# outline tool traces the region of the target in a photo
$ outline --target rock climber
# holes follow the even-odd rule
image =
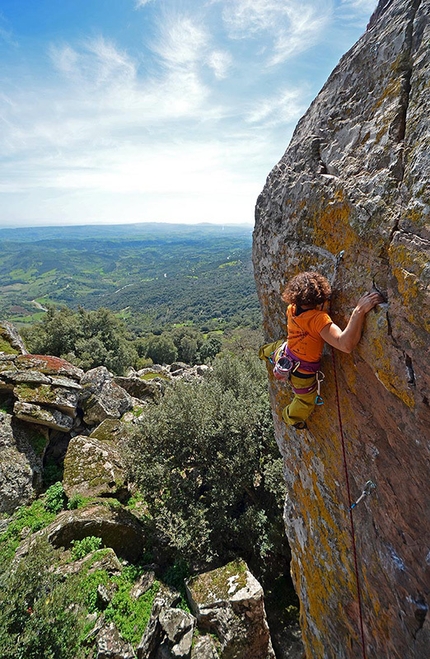
[[[282,417],[286,424],[299,429],[306,429],[306,420],[314,409],[316,402],[317,379],[324,342],[343,352],[350,353],[360,341],[366,315],[372,308],[385,300],[379,292],[373,291],[365,293],[358,301],[350,317],[346,327],[343,331],[334,323],[324,308],[331,295],[331,287],[329,282],[321,273],[308,271],[300,273],[291,279],[282,294],[283,301],[287,303],[287,337],[286,353],[293,363],[293,368],[289,378],[294,394],[292,401],[283,409]],[[279,341],[261,346],[259,354],[261,359],[269,359],[284,341]]]

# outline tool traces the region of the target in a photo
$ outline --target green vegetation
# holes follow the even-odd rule
[[[131,476],[139,486],[154,524],[154,534],[161,546],[169,547],[171,564],[184,562],[193,569],[201,569],[242,555],[261,575],[273,568],[273,560],[283,554],[285,545],[281,513],[285,493],[281,473],[281,461],[275,444],[264,369],[256,356],[249,352],[242,358],[230,355],[216,357],[213,369],[201,383],[179,383],[167,390],[160,403],[147,409],[128,447]],[[280,476],[275,484],[274,473]]]
[[[87,656],[88,642],[86,638],[94,623],[86,624],[88,613],[105,614],[106,620],[114,622],[123,637],[136,646],[141,638],[149,618],[154,598],[160,585],[156,581],[149,590],[136,600],[130,596],[131,589],[142,570],[134,566],[125,567],[121,574],[110,577],[105,569],[91,569],[96,560],[102,557],[103,551],[96,552],[79,573],[65,578],[55,569],[59,564],[61,552],[53,549],[45,538],[39,538],[30,547],[25,559],[18,562],[14,569],[0,572],[0,645],[2,656],[20,659],[47,657],[51,659],[82,659]],[[98,598],[98,588],[101,584],[113,593],[110,603],[105,604]]]
[[[77,655],[76,651],[84,621],[78,616],[74,607],[75,590],[71,581],[63,582],[60,576],[49,569],[55,560],[55,552],[45,539],[39,538],[30,548],[26,559],[19,561],[12,571],[0,574],[0,645],[3,657],[13,657],[17,659],[38,659],[42,657],[49,659],[76,659]]]
[[[259,332],[251,329],[239,329],[223,334],[199,331],[193,327],[183,325],[157,335],[150,333],[144,337],[138,337],[130,332],[125,324],[112,311],[102,308],[95,311],[86,311],[81,308],[76,311],[66,308],[57,309],[50,307],[41,322],[21,330],[28,348],[33,354],[47,354],[62,357],[79,367],[86,370],[103,365],[115,374],[122,375],[128,367],[143,368],[153,363],[170,364],[177,360],[190,364],[212,361],[225,345],[237,350],[249,347],[256,349],[261,339]],[[20,384],[19,389],[21,398],[32,400],[37,389],[38,399],[45,395],[47,399],[54,394],[48,387]],[[246,344],[251,335],[250,344]]]
[[[138,571],[131,565],[129,569],[125,568],[119,577],[114,576],[112,580],[118,587],[111,601],[105,611],[106,620],[114,622],[124,639],[136,646],[141,639],[150,616],[153,601],[159,589],[159,583],[155,582],[149,590],[136,600],[130,596],[130,591],[138,576]]]
[[[205,325],[209,330],[223,329],[246,325],[257,326],[260,322],[260,314],[253,276],[251,258],[251,228],[206,226],[142,225],[105,228],[87,227],[0,230],[0,317],[19,323],[30,324],[40,319],[44,308],[50,304],[75,309],[79,306],[89,310],[105,307],[120,315],[137,331],[171,330],[175,324],[191,323],[201,331]]]
[[[45,494],[44,501],[44,506],[49,512],[57,514],[59,512],[64,508],[65,499],[65,495],[63,486],[61,482],[57,482],[48,488]]]
[[[46,509],[43,498],[34,501],[30,506],[21,506],[15,513],[9,522],[6,531],[0,535],[0,571],[9,564],[12,557],[22,538],[22,535],[25,529],[29,533],[33,533],[49,525],[55,518],[55,514]]]
[[[127,443],[127,461],[134,494],[127,504],[145,525],[145,562],[159,562],[158,579],[182,593],[181,607],[187,608],[183,579],[242,557],[264,586],[270,600],[279,602],[278,590],[284,587],[289,567],[289,553],[281,517],[285,490],[267,394],[266,371],[254,352],[261,342],[260,317],[251,264],[250,229],[210,227],[143,226],[139,227],[103,227],[103,239],[97,227],[44,228],[15,231],[0,230],[0,314],[9,321],[22,323],[21,331],[31,352],[61,356],[85,370],[102,365],[117,374],[124,374],[130,365],[139,370],[160,362],[212,363],[202,381],[179,382],[167,387],[160,401],[135,410],[134,433]],[[43,476],[45,495],[12,515],[0,536],[0,647],[5,656],[83,659],[92,653],[90,612],[115,623],[123,637],[135,646],[143,634],[159,582],[135,601],[130,590],[142,573],[140,565],[130,565],[114,576],[99,567],[106,552],[99,537],[93,536],[73,541],[69,552],[57,552],[42,538],[32,545],[24,560],[11,567],[16,547],[30,534],[47,526],[65,506],[72,511],[92,501],[78,494],[67,502],[61,482],[62,468],[47,451]],[[59,566],[73,560],[83,561],[80,573],[65,577]],[[45,450],[45,436],[40,433],[30,441],[39,455]],[[21,396],[31,400],[35,393],[33,385],[21,385]],[[283,599],[282,612],[297,614],[293,601]],[[99,585],[108,591],[110,601],[101,601]],[[11,412],[11,401],[3,398],[0,409]],[[161,376],[156,371],[142,375],[143,380]],[[105,499],[105,506],[121,505],[117,500]],[[44,395],[43,384],[36,393]]]
[[[42,321],[34,326],[23,331],[23,335],[30,350],[36,354],[45,354],[64,357],[76,365],[86,370],[102,365],[106,366],[110,370],[121,375],[129,365],[135,364],[138,356],[129,333],[124,323],[117,318],[112,312],[104,308],[88,312],[81,308],[76,312],[66,308],[57,310],[51,306]]]
[[[72,540],[72,556],[74,560],[79,560],[83,558],[88,554],[97,550],[101,548],[102,541],[101,538],[94,536],[88,536],[80,540]]]

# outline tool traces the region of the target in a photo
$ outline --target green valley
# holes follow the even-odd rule
[[[47,305],[64,306],[92,310],[102,307],[109,308],[133,326],[145,332],[181,324],[191,324],[200,329],[223,329],[227,326],[257,326],[261,320],[253,276],[251,258],[251,227],[204,225],[147,224],[97,226],[43,227],[0,230],[0,317],[20,325],[33,323],[41,318]]]

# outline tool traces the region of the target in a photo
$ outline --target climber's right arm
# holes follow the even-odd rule
[[[370,292],[361,297],[351,315],[346,328],[342,330],[334,323],[325,326],[320,333],[321,337],[330,345],[344,352],[349,353],[354,349],[360,340],[366,315],[372,308],[383,301],[382,296],[376,292]]]

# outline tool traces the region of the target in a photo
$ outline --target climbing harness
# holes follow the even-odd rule
[[[301,369],[310,373],[316,373],[320,366],[320,362],[308,362],[303,360],[299,360],[290,350],[286,342],[284,342],[273,352],[270,355],[268,359],[273,366],[273,373],[276,379],[283,380],[288,380],[293,373],[300,367]],[[309,393],[307,391],[299,393]]]
[[[336,361],[335,354],[335,349],[331,347],[334,380],[340,438],[341,442],[344,470],[347,491],[349,510],[349,514],[351,530],[351,539],[353,554],[354,565],[357,593],[357,598],[359,617],[359,621],[361,642],[363,659],[367,659],[366,655],[364,629],[363,610],[358,565],[357,551],[356,547],[354,522],[352,512],[353,507],[351,503],[351,493],[350,489],[348,467],[340,404],[339,389],[337,377]],[[339,270],[340,263],[344,255],[344,249],[337,256],[333,275],[331,283],[332,289]]]
[[[281,380],[287,380],[294,371],[300,366],[300,362],[294,362],[287,353],[287,343],[284,342],[273,352],[270,355],[268,359],[273,366],[273,374],[276,379]]]
[[[320,406],[324,404],[324,402],[320,394],[321,384],[326,376],[320,371],[319,370],[316,374],[317,390],[317,394],[315,400],[315,405]]]
[[[376,488],[376,484],[373,481],[369,480],[365,483],[362,492],[359,498],[350,506],[350,510],[353,510],[365,497],[370,495]]]

